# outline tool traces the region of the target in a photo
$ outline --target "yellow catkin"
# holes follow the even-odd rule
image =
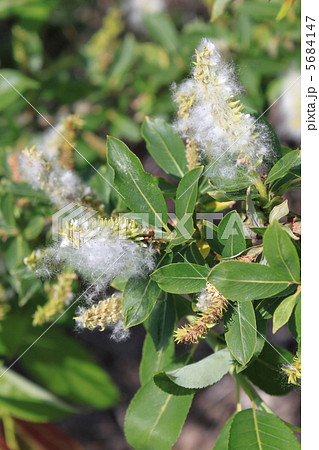
[[[108,235],[119,236],[128,239],[134,240],[139,242],[143,242],[149,238],[149,231],[140,226],[137,221],[125,218],[112,217],[110,218],[93,218],[87,221],[83,224],[76,222],[78,221],[66,222],[63,224],[63,228],[60,232],[60,236],[64,236],[67,242],[79,248],[94,235],[94,233],[102,235],[105,231]]]
[[[61,313],[64,311],[65,305],[70,298],[72,294],[72,282],[78,277],[74,274],[68,273],[63,273],[58,276],[56,281],[49,285],[44,286],[49,299],[43,306],[39,306],[33,316],[33,326],[42,325],[47,322],[53,319],[56,315]]]
[[[62,123],[63,128],[61,133],[65,139],[62,139],[59,151],[59,162],[61,166],[67,169],[74,169],[74,148],[76,144],[76,139],[77,133],[82,127],[84,122],[81,120],[77,114],[73,114],[75,115],[70,115],[65,118]]]
[[[178,92],[180,93],[176,93],[176,98],[175,96],[174,102],[178,103],[178,113],[177,111],[178,116],[183,117],[189,117],[189,112],[195,100],[195,96],[193,95],[188,95],[182,92]]]
[[[198,343],[200,338],[211,328],[221,319],[227,307],[228,301],[211,283],[207,282],[205,290],[200,294],[205,305],[204,310],[200,311],[199,315],[190,323],[183,327],[177,329],[174,333],[175,341],[178,343]]]
[[[112,51],[117,44],[120,35],[124,28],[124,22],[122,18],[122,14],[120,9],[115,7],[111,7],[103,20],[102,27],[95,33],[86,46],[85,51],[86,54],[90,60],[89,69],[95,79],[100,74],[105,73],[114,58],[114,52]]]
[[[292,363],[291,365],[283,366],[282,369],[284,373],[288,376],[288,382],[289,384],[300,385],[301,377],[301,361],[299,356],[297,353],[293,359]]]
[[[194,141],[187,139],[186,142],[186,150],[187,168],[190,170],[194,169],[200,165],[200,159],[199,154],[196,143]]]
[[[103,331],[107,326],[111,326],[115,324],[123,318],[122,313],[122,297],[120,293],[115,293],[110,297],[106,299],[100,301],[94,305],[89,308],[85,308],[81,309],[80,313],[81,314],[73,318],[82,326],[90,330],[93,330],[98,327],[100,331]]]

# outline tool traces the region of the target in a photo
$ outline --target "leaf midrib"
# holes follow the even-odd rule
[[[151,203],[149,202],[147,198],[142,191],[134,178],[130,170],[128,168],[127,170],[133,182],[140,194],[153,212],[155,216],[159,219],[163,227],[167,232],[167,227],[166,225],[153,207]],[[168,230],[169,232],[171,231],[169,230]]]
[[[170,151],[169,150],[168,146],[167,146],[165,141],[162,137],[160,133],[155,129],[157,128],[152,127],[155,134],[157,134],[165,149],[170,158],[182,177],[184,176],[184,173],[181,168],[179,164],[174,158]]]
[[[149,435],[147,441],[148,443],[152,435],[155,428],[159,422],[160,419],[164,413],[165,409],[166,409],[168,404],[172,397],[172,394],[169,394],[163,405],[160,410],[160,412],[157,417],[149,433]]]
[[[292,284],[292,280],[287,281],[287,280],[268,281],[266,280],[251,280],[241,279],[221,278],[217,277],[213,280],[216,282],[217,281],[224,281],[228,282],[228,281],[244,283],[248,283],[267,284]]]

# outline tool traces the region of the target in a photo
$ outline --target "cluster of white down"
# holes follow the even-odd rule
[[[249,177],[252,170],[261,163],[264,156],[271,153],[270,137],[264,125],[256,121],[255,117],[243,112],[243,106],[236,98],[241,91],[236,79],[233,66],[224,62],[214,44],[209,40],[203,39],[195,56],[194,67],[191,74],[191,78],[174,87],[174,100],[178,105],[178,117],[175,123],[175,127],[181,136],[195,143],[202,156],[208,163],[206,168],[208,176],[228,179],[233,179],[239,171]]]
[[[290,69],[283,78],[279,88],[275,91],[276,96],[274,100],[280,96],[280,98],[276,105],[278,109],[278,118],[276,126],[277,131],[280,137],[284,139],[289,139],[295,141],[296,145],[300,143],[301,135],[301,75],[300,70]]]
[[[73,269],[89,285],[89,289],[82,294],[87,303],[93,303],[105,297],[111,281],[120,274],[126,277],[144,276],[153,270],[155,263],[155,251],[150,245],[143,243],[143,237],[139,236],[143,233],[134,222],[122,222],[118,219],[91,219],[84,222],[74,219],[69,222],[64,221],[60,239],[50,247],[42,251],[35,252],[30,258],[26,258],[26,264],[33,267],[35,274],[41,277],[54,277],[65,267]],[[71,202],[81,203],[82,198],[91,193],[91,189],[85,186],[80,179],[73,171],[65,169],[59,165],[56,158],[51,158],[34,148],[23,151],[20,157],[20,166],[24,176],[34,189],[42,189],[57,207],[62,207]],[[113,337],[121,339],[128,334],[123,331],[123,320],[119,318],[119,323],[114,324]],[[27,264],[29,259],[31,264]]]
[[[151,14],[157,14],[165,11],[167,6],[165,0],[124,0],[122,7],[123,12],[125,15],[129,24],[133,30],[139,31],[144,30],[144,20],[146,15]]]
[[[57,162],[57,158],[46,155],[35,147],[23,150],[19,158],[20,169],[23,176],[34,189],[39,189],[45,192],[55,206],[61,207],[71,202],[80,202],[83,197],[92,193],[91,188],[84,186],[80,178],[72,171],[64,168]]]
[[[60,260],[64,261],[83,277],[86,281],[91,282],[97,281],[100,284],[106,285],[118,275],[123,274],[128,277],[135,276],[144,276],[154,268],[154,249],[146,244],[142,244],[126,238],[122,235],[121,230],[114,230],[113,220],[100,220],[92,219],[82,224],[78,225],[77,220],[73,220],[69,227],[72,226],[72,233],[65,234],[57,249],[57,254]],[[129,224],[127,231],[129,235]]]

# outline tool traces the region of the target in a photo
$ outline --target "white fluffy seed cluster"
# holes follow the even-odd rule
[[[65,232],[62,231],[63,238],[59,244],[57,251],[60,261],[65,261],[87,281],[92,282],[99,278],[99,283],[107,284],[119,274],[124,274],[127,276],[133,276],[144,275],[150,272],[154,267],[154,249],[146,244],[138,243],[131,239],[137,238],[137,228],[126,221],[126,235],[123,235],[124,228],[118,225],[118,221],[111,219],[92,219],[79,226],[74,219],[71,224],[65,224]]]
[[[131,277],[144,276],[153,270],[155,265],[155,251],[150,245],[146,244],[140,236],[144,233],[144,229],[139,229],[135,222],[132,223],[126,219],[123,223],[118,219],[92,219],[82,224],[78,224],[76,220],[72,220],[72,223],[65,223],[61,233],[62,239],[53,246],[42,251],[33,252],[31,256],[25,259],[25,263],[40,277],[46,277],[55,276],[65,268],[74,270],[85,282],[90,284],[89,288],[82,294],[87,304],[92,305],[90,310],[94,316],[95,323],[104,323],[112,328],[111,338],[119,341],[127,338],[129,333],[123,327],[123,318],[121,314],[115,317],[111,310],[111,306],[120,303],[117,297],[103,304],[95,303],[105,296],[111,281],[120,274],[128,278]],[[86,309],[82,307],[80,317],[86,314]],[[98,315],[103,309],[103,315]]]
[[[40,151],[39,152],[35,146],[30,149],[27,148],[23,150],[19,158],[19,164],[21,172],[28,183],[35,189],[40,189],[47,194],[53,204],[60,208],[66,204],[72,202],[80,202],[83,197],[93,194],[91,188],[85,186],[77,175],[71,170],[63,168],[57,161],[56,157],[53,156],[52,158]]]
[[[146,15],[151,14],[155,14],[163,12],[166,10],[166,4],[165,0],[125,0],[122,5],[122,9],[124,13],[131,28],[137,32],[144,31],[144,20]]]
[[[220,179],[226,183],[237,178],[239,173],[244,176],[249,178],[258,165],[262,162],[263,157],[271,154],[271,142],[266,127],[249,114],[243,112],[243,106],[236,98],[241,91],[236,79],[233,66],[222,61],[221,57],[214,44],[209,40],[203,39],[195,55],[194,67],[191,74],[191,78],[185,81],[178,86],[173,87],[174,99],[178,106],[178,117],[175,123],[175,127],[182,137],[195,144],[207,163],[208,174],[213,180]]]
[[[147,231],[137,224],[134,220],[116,218],[106,219],[97,213],[97,218],[88,219],[86,214],[79,219],[62,220],[61,239],[50,247],[43,250],[34,251],[29,257],[25,258],[25,263],[37,275],[43,278],[51,278],[56,276],[65,269],[72,270],[78,274],[81,280],[91,285],[89,289],[82,294],[88,304],[93,305],[106,295],[110,282],[120,274],[128,278],[134,276],[143,276],[152,271],[155,265],[155,251],[145,238]],[[62,167],[55,156],[50,157],[34,147],[23,151],[20,157],[20,166],[25,177],[34,188],[43,190],[57,207],[61,207],[68,203],[86,204],[86,197],[92,194],[91,189],[86,187],[73,171]],[[117,321],[106,317],[111,310],[109,306],[118,300],[113,300],[106,303],[108,307],[103,309],[103,321],[112,327],[112,338],[116,340],[122,340],[128,336],[128,332],[123,328],[123,317],[119,313]],[[101,310],[101,305],[93,310],[97,315]],[[93,210],[90,204],[87,209]]]

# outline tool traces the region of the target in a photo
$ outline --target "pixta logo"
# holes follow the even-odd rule
[[[52,240],[56,242],[66,238],[70,246],[79,247],[96,235],[98,229],[89,227],[87,226],[90,219],[92,219],[98,212],[90,208],[73,203],[70,203],[52,215]]]

